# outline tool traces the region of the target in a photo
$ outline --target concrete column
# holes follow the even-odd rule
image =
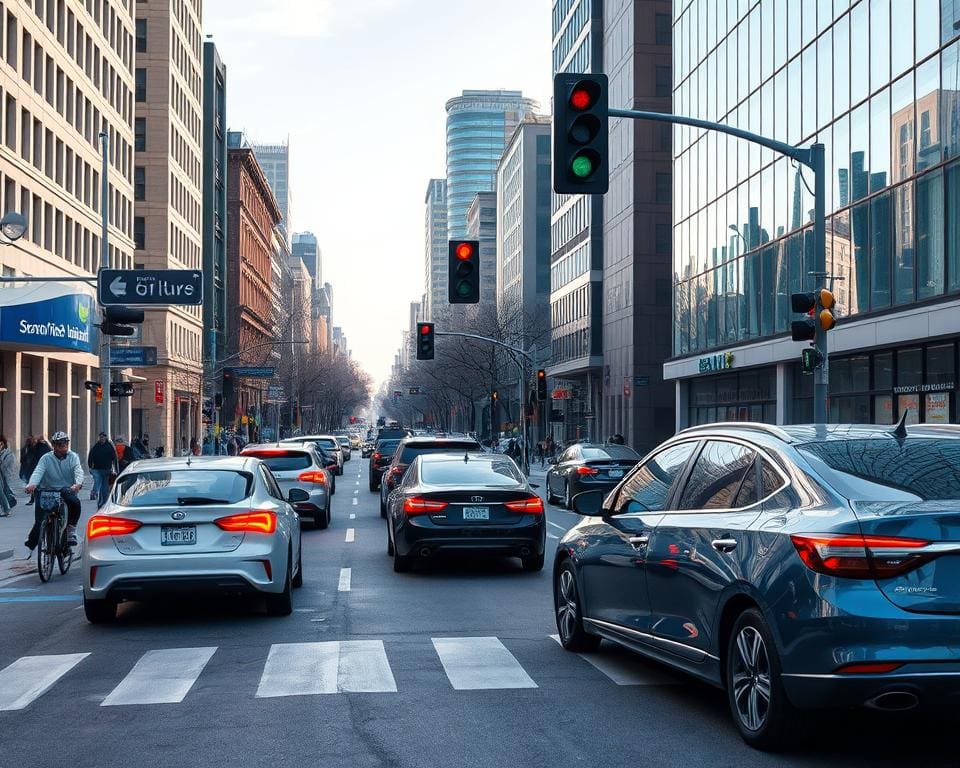
[[[675,382],[676,416],[675,427],[677,432],[689,426],[689,383],[679,379],[678,378]]]
[[[793,384],[791,374],[791,366],[787,363],[778,363],[776,369],[776,424],[781,425],[792,423],[793,419]]]

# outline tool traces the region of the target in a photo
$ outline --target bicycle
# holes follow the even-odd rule
[[[54,558],[56,559],[60,573],[64,575],[69,571],[74,555],[72,548],[67,544],[66,537],[67,520],[66,509],[62,496],[62,491],[38,490],[40,510],[46,514],[41,523],[38,544],[38,572],[42,582],[47,582],[52,578]]]

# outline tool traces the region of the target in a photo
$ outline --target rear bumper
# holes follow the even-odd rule
[[[512,526],[501,526],[485,528],[478,526],[461,527],[406,524],[395,533],[395,546],[400,556],[419,555],[426,547],[430,555],[447,553],[470,552],[499,556],[530,557],[544,555],[546,522],[541,520],[537,523]]]
[[[950,665],[952,670],[878,675],[796,675],[784,674],[783,681],[788,698],[797,707],[806,709],[825,708],[853,708],[865,706],[880,709],[911,709],[917,707],[933,709],[943,709],[949,707],[954,711],[960,704],[960,665]]]

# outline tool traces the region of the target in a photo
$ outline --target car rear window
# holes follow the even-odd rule
[[[159,506],[176,506],[182,504],[223,503],[236,503],[248,497],[251,491],[252,478],[249,473],[230,470],[177,469],[168,471],[146,471],[125,475],[117,481],[116,501],[123,506],[134,507]]]
[[[375,448],[375,451],[385,455],[392,455],[395,451],[400,442],[399,440],[383,440],[378,443]]]
[[[423,483],[433,485],[457,486],[474,485],[501,487],[512,487],[525,482],[523,477],[512,460],[506,457],[493,461],[478,460],[470,461],[421,461],[420,478]]]
[[[402,448],[402,452],[399,459],[399,463],[409,465],[417,456],[432,453],[444,453],[457,452],[462,453],[468,451],[481,451],[479,444],[475,442],[444,442],[442,443],[428,443],[408,444]]]
[[[923,500],[960,500],[960,440],[921,438],[909,438],[901,441],[891,439],[861,440],[830,440],[798,446],[800,451],[823,462],[835,473],[838,490],[848,498],[862,500],[885,500],[884,489],[909,493]]]
[[[310,468],[313,463],[311,457],[307,454],[303,452],[286,452],[281,454],[274,452],[254,452],[244,452],[243,455],[248,456],[253,456],[261,459],[268,467],[271,471],[276,472],[294,471]]]
[[[628,460],[639,461],[641,457],[633,450],[624,446],[609,446],[602,448],[583,448],[582,453],[584,460],[591,460],[622,459]]]

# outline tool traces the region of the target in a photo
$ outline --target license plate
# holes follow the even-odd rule
[[[168,546],[189,545],[196,544],[196,525],[184,525],[182,526],[161,526],[161,545]]]
[[[489,520],[489,507],[465,507],[463,510],[463,520]]]
[[[610,470],[608,475],[612,478],[619,478],[623,477],[623,470]]]

